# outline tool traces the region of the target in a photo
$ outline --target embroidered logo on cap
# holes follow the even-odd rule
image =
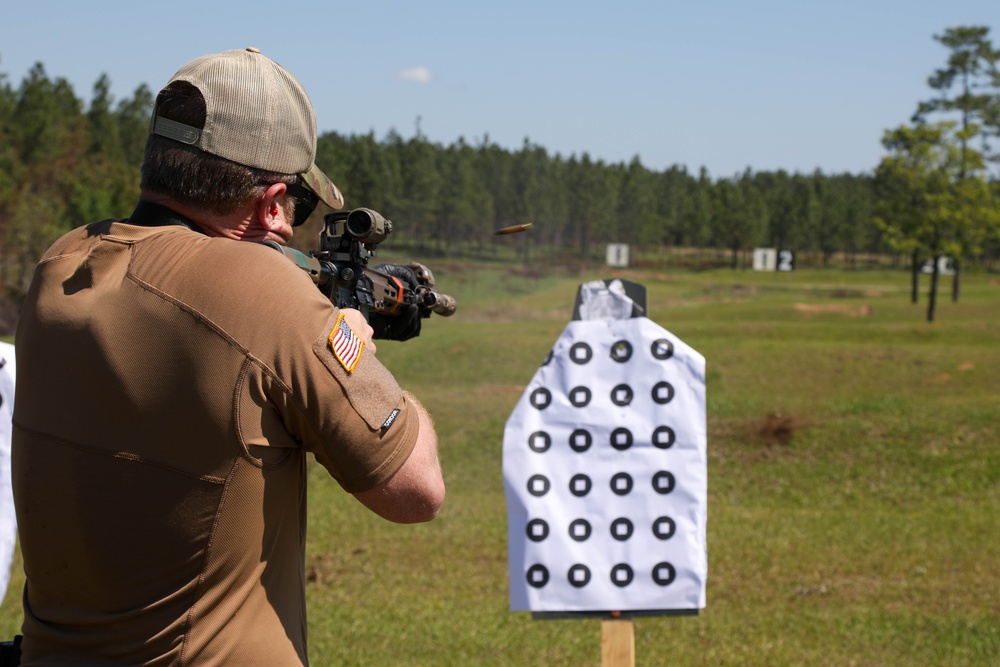
[[[345,316],[342,311],[328,337],[328,345],[336,358],[348,373],[352,372],[360,360],[365,343],[350,327],[345,320]]]

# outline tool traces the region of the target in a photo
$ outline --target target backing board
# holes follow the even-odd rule
[[[704,357],[667,330],[642,315],[646,305],[628,297],[621,281],[599,281],[582,285],[573,317],[532,379],[505,425],[503,449],[503,471],[508,517],[508,556],[511,611],[543,612],[672,611],[704,609],[707,571],[707,449]],[[629,292],[645,298],[645,288],[626,282]]]

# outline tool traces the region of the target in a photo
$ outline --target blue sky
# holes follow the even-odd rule
[[[108,74],[116,98],[127,97],[143,82],[156,92],[183,63],[202,54],[254,45],[300,78],[313,100],[320,130],[352,134],[373,132],[380,140],[392,128],[408,139],[419,128],[432,141],[446,145],[461,138],[474,145],[485,139],[516,151],[526,139],[564,157],[588,153],[593,160],[624,163],[636,156],[652,170],[681,165],[694,172],[705,166],[713,178],[728,177],[744,170],[840,173],[870,172],[880,160],[882,131],[908,121],[918,101],[931,97],[927,76],[946,63],[947,51],[932,36],[956,25],[988,25],[994,45],[1000,46],[1000,0],[840,0],[831,3],[802,0],[523,1],[382,0],[270,2],[120,1],[10,0],[0,14],[0,70],[16,88],[32,65],[41,61],[50,77],[68,79],[81,99],[88,100],[98,76]]]

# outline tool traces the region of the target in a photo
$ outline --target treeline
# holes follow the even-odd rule
[[[431,144],[419,132],[408,140],[393,132],[380,141],[373,134],[345,137],[331,132],[320,137],[317,160],[343,189],[351,205],[367,205],[406,225],[406,235],[454,253],[488,250],[497,229],[531,222],[531,243],[559,248],[564,256],[585,258],[608,242],[627,243],[639,248],[667,246],[710,247],[726,251],[735,266],[744,251],[760,244],[815,252],[827,258],[838,252],[853,254],[884,250],[879,229],[872,222],[874,190],[871,175],[792,174],[785,172],[746,172],[713,180],[704,169],[694,174],[681,165],[654,172],[635,158],[628,163],[608,164],[584,154],[562,157],[526,140],[518,151],[505,150],[486,138],[472,146],[463,140],[447,147]]]
[[[655,172],[635,158],[627,164],[593,160],[586,154],[562,157],[526,140],[519,150],[508,150],[485,138],[473,145],[461,139],[447,147],[430,141],[419,130],[408,139],[393,131],[382,137],[325,132],[318,140],[317,162],[344,191],[349,206],[372,207],[397,223],[397,235],[409,242],[455,254],[490,251],[496,228],[533,222],[529,243],[557,247],[564,256],[585,258],[611,241],[637,246],[715,247],[729,252],[736,263],[739,252],[761,244],[824,254],[874,252],[886,249],[873,219],[874,186],[870,175],[746,171],[726,178],[712,179],[705,170],[692,174],[682,165]],[[0,73],[0,284],[16,291],[23,288],[39,255],[59,234],[97,219],[128,216],[138,193],[138,176],[153,97],[149,88],[141,85],[129,99],[113,100],[107,75],[99,77],[88,104],[78,98],[66,80],[50,77],[38,63],[16,88]]]
[[[628,243],[638,252],[661,247],[714,248],[729,266],[742,266],[747,251],[759,245],[795,251],[825,262],[838,253],[850,259],[862,253],[902,252],[915,263],[931,253],[960,250],[966,262],[993,261],[1000,255],[1000,244],[994,229],[968,235],[962,248],[933,238],[942,228],[926,233],[917,220],[908,227],[899,221],[913,217],[913,209],[943,205],[919,201],[915,191],[927,184],[907,184],[908,153],[918,142],[903,134],[887,135],[885,146],[894,162],[861,174],[746,172],[716,178],[676,165],[662,171],[648,169],[637,157],[627,163],[605,163],[586,154],[562,156],[526,140],[518,150],[505,149],[485,137],[471,144],[461,139],[447,146],[429,141],[419,129],[408,139],[393,131],[382,137],[326,132],[319,137],[317,162],[345,192],[348,205],[372,207],[397,223],[398,233],[409,244],[453,254],[494,252],[499,228],[532,222],[532,231],[516,239],[523,253],[536,245],[567,259],[597,257],[607,242]],[[113,100],[107,75],[99,77],[88,102],[79,99],[66,80],[50,77],[38,63],[16,87],[0,72],[0,287],[17,296],[26,286],[32,267],[45,248],[64,231],[102,218],[127,216],[134,206],[153,93],[143,84],[128,99]],[[919,106],[915,127],[937,127],[926,120],[936,114],[956,113],[966,122],[953,131],[925,132],[918,138],[927,145],[953,148],[964,162],[953,180],[982,182],[987,198],[977,204],[996,207],[997,183],[987,177],[991,156],[974,149],[972,141],[997,130],[1000,114],[987,104],[978,115],[946,103],[952,85],[963,80],[960,74],[935,81],[941,96]],[[996,53],[989,48],[979,80],[976,94],[997,100]]]
[[[102,76],[95,84],[91,101],[86,108],[65,79],[51,79],[38,63],[15,90],[0,72],[0,287],[16,295],[25,288],[37,259],[58,236],[75,227],[103,218],[126,215],[133,209],[138,193],[138,176],[153,97],[147,87],[138,88],[132,98],[113,104],[108,76]]]

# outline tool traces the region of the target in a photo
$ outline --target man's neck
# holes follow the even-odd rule
[[[144,189],[140,192],[139,201],[160,205],[194,222],[207,236],[229,238],[235,240],[257,241],[256,236],[260,236],[263,241],[263,230],[256,230],[260,233],[255,234],[252,225],[254,211],[252,206],[240,209],[233,213],[221,215],[185,205],[168,196]]]

